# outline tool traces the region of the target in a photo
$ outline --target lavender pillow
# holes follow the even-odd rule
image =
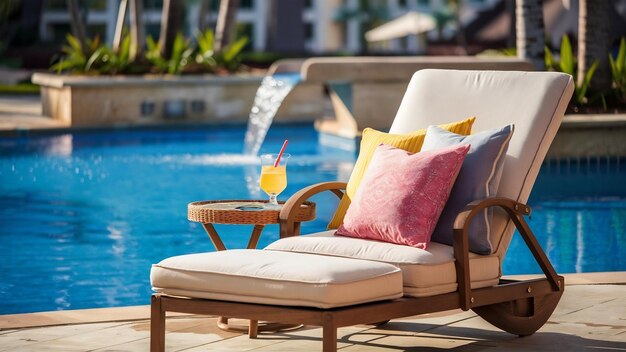
[[[445,205],[464,158],[470,146],[455,146],[427,152],[413,154],[401,149],[382,144],[376,148],[353,200],[348,209],[343,223],[336,232],[337,235],[369,239],[411,246],[423,249],[428,245],[432,232]]]
[[[453,226],[456,217],[467,204],[473,201],[495,196],[498,188],[502,172],[502,168],[509,142],[515,127],[511,124],[502,128],[490,130],[466,136],[455,134],[435,126],[428,127],[422,151],[434,150],[455,145],[470,145],[469,151],[464,161],[455,184],[452,189],[450,196],[432,236],[432,241],[453,245]],[[492,217],[492,209],[486,209],[484,215],[475,217],[472,222],[469,229],[469,250],[481,254],[491,254],[493,249],[490,239],[490,225]]]

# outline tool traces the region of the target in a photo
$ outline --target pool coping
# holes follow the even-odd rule
[[[0,315],[0,330],[23,328],[29,328],[62,325],[113,322],[141,320],[146,320],[150,318],[150,305],[143,305],[141,306],[135,306],[70,310],[16,314]],[[583,273],[562,274],[565,278],[566,286],[581,285],[626,285],[626,271],[619,271],[617,272],[605,272]],[[509,279],[529,279],[543,276],[539,274],[533,274],[531,275],[508,275],[503,277]],[[188,314],[168,312],[168,317],[173,316],[191,316]]]
[[[112,130],[165,130],[173,128],[188,129],[193,129],[199,127],[214,127],[245,126],[245,122],[211,121],[201,121],[174,121],[151,124],[141,124],[121,123],[113,125],[101,126],[70,126],[59,123],[57,126],[24,126],[4,128],[0,126],[0,137],[5,138],[15,138],[42,135],[50,135],[70,133],[93,132],[98,132]],[[594,128],[613,128],[626,126],[626,113],[619,114],[569,114],[565,116],[561,127],[567,129]],[[276,121],[276,123],[283,124],[314,124],[314,118],[309,121]],[[40,118],[48,118],[43,116],[37,116]]]

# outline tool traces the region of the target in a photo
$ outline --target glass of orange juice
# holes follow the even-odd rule
[[[286,188],[287,184],[286,166],[287,162],[290,157],[289,153],[283,153],[278,162],[276,162],[279,157],[279,154],[261,154],[261,161],[262,167],[260,179],[260,188],[269,195],[269,202],[265,209],[281,209],[277,201],[277,196]]]

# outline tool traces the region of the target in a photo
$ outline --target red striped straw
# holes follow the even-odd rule
[[[288,140],[286,139],[283,144],[276,160],[274,164],[274,167],[278,167],[280,160],[285,150],[288,143]]]

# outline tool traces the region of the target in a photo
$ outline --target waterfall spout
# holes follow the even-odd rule
[[[281,104],[288,94],[300,80],[300,74],[293,74],[282,73],[265,77],[257,91],[250,114],[244,142],[244,147],[243,154],[248,155],[257,155],[274,118]]]

